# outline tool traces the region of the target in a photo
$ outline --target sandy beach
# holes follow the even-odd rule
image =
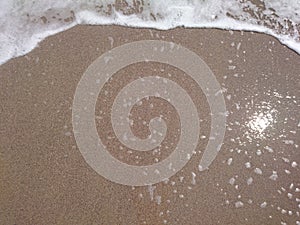
[[[299,139],[300,56],[271,36],[250,32],[209,29],[192,29],[178,28],[166,31],[151,29],[140,29],[116,26],[94,26],[80,25],[45,39],[36,49],[24,56],[12,59],[0,66],[0,224],[173,224],[300,224],[299,196],[299,166],[300,160]],[[169,156],[180,135],[180,119],[168,102],[155,98],[146,100],[143,108],[134,108],[131,120],[136,121],[142,118],[149,122],[151,118],[162,113],[168,128],[169,135],[157,155],[154,151],[129,153],[118,149],[119,144],[109,139],[114,130],[107,119],[102,119],[103,110],[110,116],[109,106],[121,88],[130,81],[145,76],[170,77],[188,92],[195,105],[200,116],[200,133],[196,151],[184,168],[167,180],[151,186],[135,187],[114,183],[100,175],[86,162],[79,149],[74,136],[72,121],[72,105],[77,85],[90,64],[103,54],[118,46],[140,40],[157,40],[177,43],[197,54],[208,66],[220,84],[228,112],[225,137],[220,151],[208,170],[199,172],[199,163],[210,136],[211,117],[208,101],[203,92],[187,74],[172,66],[161,63],[143,62],[126,67],[118,72],[98,97],[95,113],[98,134],[112,156],[125,163],[140,166],[163,160]],[[132,127],[133,133],[143,139],[149,135],[149,127],[137,122]]]

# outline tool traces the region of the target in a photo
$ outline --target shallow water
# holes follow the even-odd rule
[[[300,53],[300,0],[279,0],[275,1],[269,0],[213,0],[209,1],[203,0],[166,0],[162,1],[146,0],[128,0],[127,2],[115,0],[102,0],[60,1],[56,0],[48,1],[38,1],[12,0],[12,1],[0,1],[0,65],[12,58],[26,54],[37,46],[39,42],[48,36],[52,35],[70,28],[78,24],[95,24],[100,25],[115,24],[136,27],[148,27],[160,29],[171,29],[179,26],[201,28],[205,27],[238,30],[244,30],[261,32],[274,36],[282,43],[286,45],[298,53]]]

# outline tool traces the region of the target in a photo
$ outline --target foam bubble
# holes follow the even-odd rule
[[[138,27],[154,28],[166,30],[179,26],[191,28],[215,28],[254,31],[268,34],[275,37],[282,43],[300,54],[300,32],[299,28],[300,18],[300,0],[279,0],[275,1],[269,0],[260,1],[244,0],[143,0],[144,4],[138,1],[129,0],[125,4],[123,0],[117,3],[113,0],[88,0],[68,1],[50,0],[52,1],[14,0],[0,2],[0,65],[12,58],[23,55],[35,48],[39,42],[48,36],[52,35],[70,28],[78,24],[90,24],[101,25],[116,24],[125,26]]]

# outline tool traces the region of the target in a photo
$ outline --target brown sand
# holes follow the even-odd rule
[[[272,37],[248,32],[235,32],[207,29],[177,29],[166,31],[127,28],[115,26],[78,26],[67,31],[48,38],[37,48],[25,56],[11,60],[0,67],[0,209],[0,224],[202,224],[279,224],[283,222],[294,224],[300,220],[299,197],[300,180],[299,165],[292,164],[293,161],[300,163],[299,142],[299,106],[297,102],[300,96],[300,56],[282,45]],[[112,48],[132,41],[149,39],[171,41],[182,45],[198,54],[209,66],[224,89],[224,94],[229,115],[227,119],[228,127],[221,151],[207,172],[198,172],[198,165],[202,154],[196,154],[186,166],[166,183],[154,185],[153,197],[149,187],[131,187],[113,183],[98,175],[84,160],[77,147],[72,130],[72,103],[75,89],[86,68],[98,57]],[[188,86],[192,81],[175,69],[158,63],[142,63],[119,71],[124,82],[144,72],[166,76],[158,69],[162,68],[174,74],[174,79]],[[178,116],[166,102],[155,99],[149,99],[153,104],[165,112],[165,117],[171,133],[164,144],[176,143],[179,122]],[[191,88],[190,92],[202,117],[201,135],[209,136],[210,119],[207,101],[203,93],[195,88]],[[270,112],[274,119],[260,137],[247,125],[256,112]],[[136,153],[129,155],[124,152],[110,150],[113,156],[127,163],[139,165],[153,163],[153,153]],[[107,120],[97,122],[98,132],[105,142],[105,136],[111,133]],[[133,119],[139,116],[150,119],[159,112],[136,108],[133,113]],[[148,130],[136,122],[133,129],[137,136],[146,137]],[[96,117],[101,107],[105,107],[103,101],[106,97],[99,95],[96,111]],[[162,147],[162,153],[157,157],[161,160],[168,156],[171,150]],[[208,140],[204,139],[199,141],[198,150],[203,150]],[[121,84],[112,83],[107,87],[117,90]],[[279,175],[276,181],[270,179],[273,170]],[[192,178],[192,171],[197,174],[195,184]],[[255,168],[263,170],[261,175],[254,172]],[[251,162],[251,168],[246,168],[245,162]],[[249,177],[253,178],[253,183],[246,184]],[[112,92],[108,100],[117,93]],[[107,141],[113,146],[119,144]],[[138,154],[141,160],[135,160]],[[167,141],[173,136],[175,140]]]

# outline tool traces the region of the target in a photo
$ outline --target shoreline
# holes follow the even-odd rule
[[[188,221],[192,224],[273,224],[283,222],[294,225],[299,219],[299,208],[295,198],[299,185],[299,145],[297,137],[299,128],[299,86],[300,56],[269,35],[249,32],[227,31],[215,29],[200,29],[178,28],[166,31],[150,29],[143,29],[109,25],[105,26],[79,25],[45,39],[32,51],[24,56],[15,58],[0,66],[0,158],[1,164],[0,183],[3,194],[0,198],[0,220],[7,224],[47,224],[51,223],[60,224],[72,223],[81,224],[108,224],[182,224]],[[72,127],[72,107],[75,90],[82,76],[91,63],[104,53],[118,46],[136,41],[149,39],[172,42],[184,46],[198,55],[209,67],[221,85],[228,113],[226,134],[220,152],[207,171],[200,172],[198,166],[210,134],[210,122],[208,101],[203,93],[193,86],[189,89],[197,104],[201,118],[201,137],[198,152],[184,168],[166,182],[162,182],[153,186],[133,187],[113,183],[99,175],[86,163],[77,146]],[[116,82],[108,85],[108,99],[116,94],[109,92],[109,88],[117,90],[134,76],[145,74],[167,76],[164,72],[172,74],[174,80],[183,85],[190,84],[179,69],[161,64],[142,63],[121,69],[116,75]],[[121,160],[136,164],[135,158],[130,158],[125,152],[110,152]],[[106,96],[99,95],[95,115],[101,117],[101,101],[105,103]],[[103,138],[110,137],[100,133],[109,129],[98,124],[98,133]],[[138,116],[147,118],[147,110],[137,110]],[[141,136],[148,133],[138,126],[136,134]],[[287,197],[283,188],[292,194],[292,198]],[[162,158],[169,156],[169,150],[162,154]],[[175,115],[170,114],[175,127]],[[165,104],[158,109],[165,110]]]

